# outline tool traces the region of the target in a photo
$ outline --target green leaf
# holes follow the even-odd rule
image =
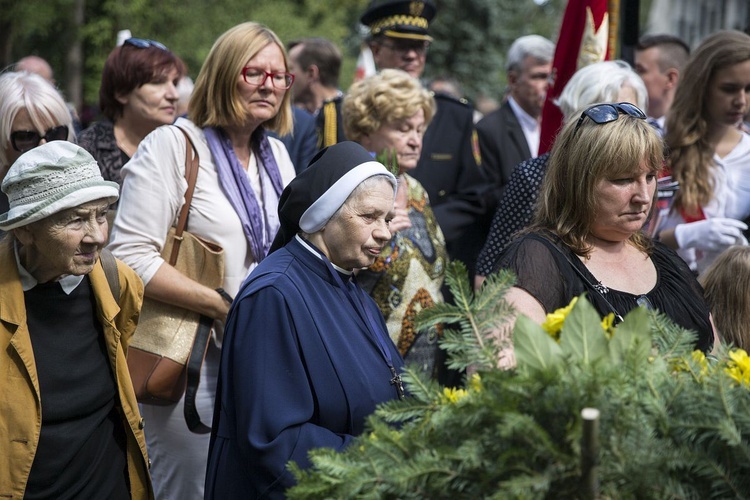
[[[514,346],[518,369],[527,374],[548,370],[553,366],[557,365],[563,360],[563,351],[553,338],[535,322],[524,315],[518,315],[513,333],[514,341]]]
[[[609,351],[608,346],[608,340],[601,325],[601,319],[598,313],[585,297],[581,296],[571,312],[565,320],[561,333],[560,346],[563,352],[571,356],[575,360],[587,365],[607,355]]]
[[[610,354],[611,360],[615,363],[619,363],[625,358],[626,354],[633,351],[637,358],[645,359],[649,356],[652,343],[651,341],[652,315],[644,308],[638,307],[626,315],[623,322],[617,326],[613,337],[610,342]]]

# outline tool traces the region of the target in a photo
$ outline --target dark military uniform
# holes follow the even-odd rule
[[[327,147],[346,140],[343,128],[342,107],[343,99],[343,95],[339,95],[331,99],[326,100],[316,116],[316,128],[318,135],[318,148]]]
[[[433,211],[444,234],[450,257],[464,262],[471,271],[487,236],[491,214],[489,207],[492,202],[491,182],[486,179],[481,171],[481,157],[473,121],[473,107],[465,100],[439,93],[435,95],[437,111],[425,133],[420,161],[417,166],[410,174],[422,184],[428,194]]]

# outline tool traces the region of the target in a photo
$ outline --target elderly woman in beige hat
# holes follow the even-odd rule
[[[100,256],[107,239],[107,207],[119,197],[117,183],[104,181],[94,158],[77,145],[64,141],[54,141],[34,148],[16,159],[2,183],[2,190],[9,198],[10,210],[0,216],[0,228],[8,233],[0,244],[0,440],[0,498],[154,498],[149,478],[143,426],[127,369],[126,350],[135,329],[143,295],[143,284],[133,271],[110,256],[103,265]]]

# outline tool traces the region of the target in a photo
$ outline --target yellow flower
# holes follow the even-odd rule
[[[708,373],[708,369],[709,369],[707,360],[705,355],[702,351],[698,350],[694,350],[692,353],[692,360],[700,366],[700,376],[704,376]]]
[[[729,357],[731,358],[725,371],[729,376],[739,384],[750,387],[750,357],[747,352],[742,349],[735,349],[729,352]]]
[[[570,314],[578,299],[578,297],[574,297],[568,306],[558,309],[552,313],[547,314],[545,322],[541,325],[544,330],[557,341],[559,341],[560,332],[566,318]]]
[[[615,326],[614,325],[615,314],[611,312],[602,319],[601,324],[604,331],[610,338],[614,333]]]
[[[478,373],[474,373],[471,377],[469,381],[469,389],[475,392],[480,392],[482,389],[482,384],[480,375]]]
[[[467,391],[463,389],[445,387],[443,390],[442,401],[448,403],[457,403],[461,399],[467,395]]]

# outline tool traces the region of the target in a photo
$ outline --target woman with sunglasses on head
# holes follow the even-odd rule
[[[663,163],[663,144],[657,132],[647,123],[645,113],[630,103],[593,105],[582,112],[578,120],[569,120],[555,140],[532,225],[524,234],[510,244],[500,257],[497,269],[510,269],[518,278],[506,297],[520,313],[541,324],[549,313],[568,305],[572,299],[584,293],[602,317],[613,313],[616,322],[639,305],[659,310],[681,326],[697,333],[696,348],[706,351],[711,349],[715,338],[701,287],[685,263],[674,252],[658,242],[653,243],[641,230],[648,218],[654,202],[658,175]]]
[[[21,72],[7,72],[0,75],[0,182],[4,178],[11,165],[21,154],[47,142],[58,140],[74,141],[75,139],[71,115],[61,95],[47,80],[36,74],[23,71]],[[0,214],[9,209],[8,199],[4,193],[0,193]]]
[[[684,69],[667,118],[665,141],[669,150],[668,168],[679,187],[671,207],[663,216],[657,229],[657,236],[666,244],[676,249],[696,273],[702,273],[721,252],[732,245],[748,245],[745,233],[748,227],[744,221],[750,216],[750,136],[740,129],[744,115],[748,110],[750,102],[750,36],[738,31],[720,31],[707,37],[691,55]]]
[[[142,141],[135,155],[122,170],[123,190],[112,234],[111,251],[135,270],[145,283],[145,296],[197,312],[214,319],[215,327],[202,365],[196,403],[201,420],[209,426],[212,418],[224,325],[230,304],[221,294],[192,280],[165,262],[160,253],[184,203],[185,191],[186,132],[192,142],[200,162],[186,230],[223,248],[225,262],[223,288],[230,296],[235,296],[243,280],[267,254],[279,226],[277,207],[282,190],[296,174],[283,143],[267,135],[267,130],[283,135],[292,129],[292,119],[289,89],[293,81],[283,43],[270,29],[249,21],[232,28],[219,37],[210,51],[196,80],[188,109],[188,118],[178,118],[174,126],[158,127]],[[157,498],[202,498],[209,442],[209,434],[194,434],[189,431],[183,413],[184,399],[176,404],[164,406],[142,405],[150,456],[154,462],[151,471]]]
[[[516,166],[496,209],[487,239],[477,260],[477,275],[475,279],[476,289],[480,286],[486,275],[492,272],[498,258],[505,247],[513,238],[515,234],[530,224],[540,189],[547,167],[550,153],[547,153],[525,161]],[[644,81],[626,62],[617,60],[597,62],[583,67],[574,74],[565,86],[559,98],[559,106],[565,121],[578,119],[582,108],[595,103],[624,101],[633,103],[641,108],[645,108],[648,96]]]
[[[158,126],[172,124],[177,117],[177,103],[179,96],[176,86],[186,71],[184,63],[161,43],[137,38],[129,38],[121,45],[112,50],[104,65],[99,95],[99,104],[105,120],[96,123],[79,134],[78,143],[93,155],[99,164],[105,179],[122,184],[121,168],[134,154],[141,140]]]

